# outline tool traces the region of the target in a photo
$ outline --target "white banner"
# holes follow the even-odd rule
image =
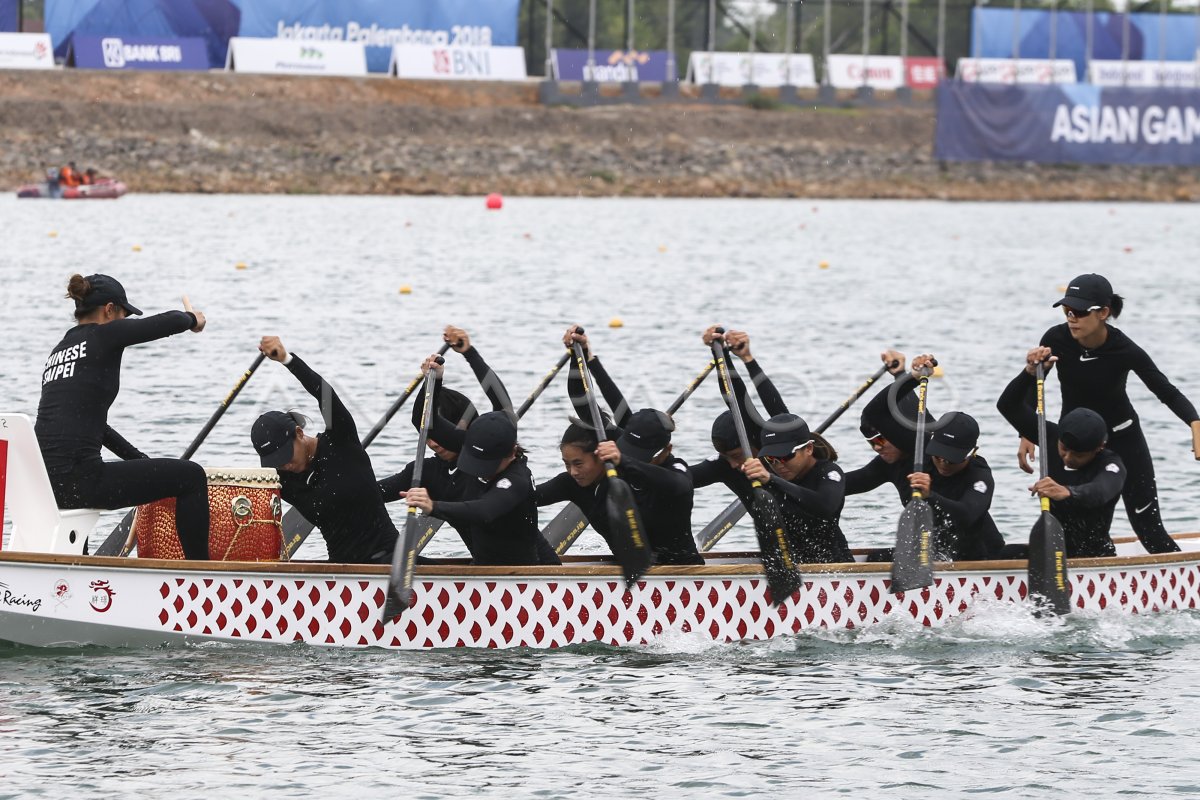
[[[46,33],[0,33],[0,69],[50,69],[54,67],[53,49],[50,35]]]
[[[1200,85],[1200,63],[1195,62],[1169,61],[1160,62],[1152,61],[1123,62],[1118,60],[1092,60],[1089,69],[1089,82],[1095,85],[1109,87],[1129,86],[1134,87],[1177,87],[1194,88]]]
[[[896,56],[882,56],[876,55],[865,58],[861,55],[831,54],[828,58],[825,68],[828,74],[829,82],[833,87],[841,89],[853,89],[865,85],[875,89],[893,90],[905,86],[905,72],[903,59]]]
[[[234,37],[229,40],[226,68],[245,73],[322,75],[333,76],[365,76],[367,72],[365,48],[363,44],[325,40],[298,40]]]
[[[470,47],[407,45],[397,45],[393,48],[389,73],[403,79],[463,80],[524,80],[527,76],[524,49],[518,46],[500,47]]]
[[[957,79],[968,82],[981,82],[1011,84],[1073,84],[1077,82],[1074,61],[1067,59],[1024,59],[962,58],[958,60]]]
[[[762,87],[777,87],[788,85],[805,88],[816,88],[814,62],[810,54],[765,54],[761,53],[693,51],[689,58],[686,80],[699,84],[715,84],[728,87],[739,87],[750,84]]]

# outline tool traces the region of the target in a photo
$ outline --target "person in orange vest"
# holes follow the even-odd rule
[[[83,174],[81,180],[81,185],[92,185],[96,183],[97,170],[90,166]]]
[[[65,187],[76,187],[81,185],[81,178],[74,161],[65,166],[60,169],[60,184]]]

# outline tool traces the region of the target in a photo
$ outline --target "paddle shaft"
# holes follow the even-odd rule
[[[1069,589],[1067,585],[1066,554],[1065,536],[1061,524],[1050,511],[1050,497],[1042,495],[1040,499],[1041,514],[1030,535],[1027,580],[1029,595],[1038,595],[1045,599],[1050,610],[1058,614],[1069,613],[1071,609]],[[1039,362],[1036,368],[1037,390],[1037,411],[1039,466],[1040,479],[1045,479],[1049,474],[1048,443],[1045,412],[1045,373],[1043,363]]]
[[[702,552],[709,552],[715,545],[741,518],[748,511],[739,497],[733,501],[715,518],[703,528],[696,538],[698,548]],[[886,371],[897,366],[899,362],[894,361],[881,367],[862,384],[827,417],[814,431],[819,434],[823,433],[875,383]]]
[[[414,506],[408,506],[404,534],[398,540],[395,548],[383,612],[383,623],[409,608],[412,591],[412,578],[415,566],[417,531],[419,520],[419,509]],[[410,490],[420,487],[429,432],[434,411],[433,402],[438,380],[437,369],[431,366],[424,376],[425,390],[419,435]],[[442,361],[440,354],[436,360]]]
[[[574,503],[568,503],[551,521],[541,533],[559,556],[563,555],[587,528],[588,522],[580,509]],[[716,362],[710,361],[702,371],[693,379],[679,396],[672,402],[667,411],[668,416],[673,416],[713,370]]]
[[[217,409],[181,456],[182,461],[192,457],[238,395],[244,386],[265,359],[265,354],[259,353],[249,368],[239,378],[232,389],[226,396]],[[96,551],[96,555],[117,556],[123,557],[129,555],[135,543],[131,535],[136,508],[126,514]]]
[[[902,511],[897,527],[896,545],[893,551],[890,592],[894,594],[928,586],[933,582],[932,557],[932,512],[921,491],[913,489],[912,498]],[[917,393],[918,401],[913,472],[921,472],[924,468],[925,434],[926,428],[926,403],[929,375],[921,374]],[[936,366],[936,361],[931,361],[930,367]]]
[[[311,533],[315,526],[305,518],[297,508],[291,507],[282,519],[283,542],[283,560],[290,560]],[[361,441],[364,448],[369,446],[394,416],[425,378],[425,373],[420,373],[410,383],[403,392]],[[443,356],[451,346],[445,342],[438,352],[439,357]]]

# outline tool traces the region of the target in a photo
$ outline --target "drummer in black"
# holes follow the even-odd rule
[[[1114,292],[1108,280],[1099,274],[1085,274],[1072,279],[1062,299],[1055,303],[1067,315],[1064,323],[1048,329],[1039,344],[1055,356],[1064,413],[1086,406],[1101,415],[1108,427],[1108,448],[1119,455],[1128,473],[1122,495],[1129,522],[1148,553],[1175,552],[1180,549],[1165,529],[1160,514],[1153,462],[1137,415],[1125,390],[1130,373],[1136,374],[1150,391],[1191,429],[1194,456],[1200,460],[1200,416],[1192,403],[1171,383],[1145,351],[1108,321],[1119,317],[1125,300]]]
[[[758,457],[746,460],[741,469],[748,478],[759,481],[777,500],[795,560],[804,563],[844,563],[855,561],[839,524],[845,493],[844,473],[836,463],[837,453],[819,434],[811,432],[803,419],[792,413],[771,417],[764,428]]]
[[[184,301],[186,311],[170,311],[136,320],[143,313],[129,302],[119,281],[101,273],[85,277],[75,274],[68,283],[67,297],[74,300],[77,325],[69,330],[47,359],[42,376],[42,390],[35,430],[57,504],[62,509],[87,508],[117,509],[167,498],[176,498],[176,528],[186,559],[208,559],[209,511],[205,471],[195,462],[164,458],[149,458],[110,427],[106,419],[120,388],[121,363],[125,348],[188,331],[201,332],[205,325],[205,316]],[[100,451],[105,447],[124,461],[103,462]]]
[[[753,500],[751,482],[741,470],[744,458],[732,413],[726,409],[714,419],[711,430],[711,442],[717,454],[702,462],[688,466],[694,489],[721,483],[737,495],[748,509]],[[788,409],[779,392],[751,353],[749,336],[744,332],[731,330],[722,335],[713,326],[706,330],[703,336],[704,343],[710,346],[714,338],[724,338],[730,351],[738,356],[746,367],[768,417],[788,413]],[[727,364],[733,390],[737,397],[752,454],[757,452],[764,419],[748,396],[747,387],[729,360]]]
[[[369,457],[360,442],[355,420],[332,387],[297,355],[288,352],[278,337],[264,336],[259,349],[271,359],[283,364],[319,404],[325,430],[314,436],[305,431],[307,419],[294,412],[272,411],[261,415],[252,427],[251,439],[263,467],[279,470],[282,498],[294,506],[322,532],[331,563],[390,563],[399,535],[386,510]]]
[[[1105,421],[1098,413],[1087,408],[1076,408],[1063,415],[1058,424],[1046,422],[1048,477],[1039,479],[1029,490],[1051,500],[1051,512],[1063,527],[1069,557],[1091,557],[1116,555],[1109,532],[1116,503],[1126,482],[1126,469],[1120,456],[1106,446],[1108,431]],[[1031,400],[1036,390],[1036,366],[1044,358],[1050,358],[1047,349],[1039,347],[1028,351],[1025,369],[1007,385],[997,404],[998,409],[1022,437],[1036,442],[1038,434],[1036,406]],[[1028,546],[1009,545],[1004,548],[1004,558],[1028,558]]]

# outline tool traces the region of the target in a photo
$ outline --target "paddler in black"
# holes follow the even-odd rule
[[[794,559],[801,563],[846,563],[855,561],[839,525],[840,515],[843,507],[845,483],[842,470],[836,463],[837,453],[819,434],[812,433],[804,420],[793,413],[771,417],[763,428],[759,457],[746,460],[741,469],[748,478],[758,481],[777,499]]]
[[[1046,422],[1048,477],[1040,479],[1029,489],[1032,493],[1050,498],[1052,512],[1064,529],[1068,557],[1115,556],[1115,549],[1109,533],[1115,506],[1126,482],[1126,471],[1121,457],[1106,446],[1107,426],[1100,414],[1086,408],[1077,408],[1063,415],[1058,424]],[[1026,368],[1006,387],[997,404],[998,409],[1022,437],[1035,442],[1038,436],[1036,405],[1030,401],[1031,390],[1036,391],[1036,366],[1046,354],[1045,348],[1033,348],[1027,355]],[[1010,545],[1005,548],[1004,558],[1028,558],[1028,546]]]
[[[523,451],[517,443],[517,426],[512,416],[501,410],[479,416],[466,432],[462,449],[458,456],[456,475],[447,479],[439,473],[422,478],[423,487],[407,489],[404,493],[407,504],[454,526],[465,537],[475,565],[535,565],[540,563],[538,541],[542,539],[538,526],[533,480]]]
[[[846,472],[846,495],[866,493],[888,483],[894,487],[901,502],[906,504],[912,493],[908,477],[912,470],[915,447],[915,434],[917,410],[917,397],[911,392],[898,392],[910,379],[905,370],[906,355],[895,350],[881,352],[881,357],[896,380],[892,386],[884,386],[866,405],[860,415],[860,432],[877,455],[863,467]],[[893,401],[900,418],[892,412]],[[930,422],[934,421],[933,415],[927,415]]]
[[[717,455],[697,464],[688,466],[694,488],[700,488],[717,483],[723,484],[738,496],[748,508],[753,499],[751,482],[741,470],[744,458],[731,411],[726,410],[717,416],[711,427],[711,440]],[[768,416],[775,416],[788,413],[787,407],[778,391],[751,353],[749,336],[744,332],[731,330],[722,335],[712,326],[701,336],[709,348],[714,339],[723,338],[733,353],[737,354],[747,368]],[[728,365],[733,390],[738,398],[752,454],[757,452],[761,427],[765,420],[748,396],[747,387],[729,361]]]
[[[1139,420],[1125,389],[1130,372],[1136,374],[1148,389],[1191,429],[1194,456],[1200,460],[1200,416],[1192,403],[1163,374],[1148,355],[1124,333],[1107,322],[1120,316],[1125,300],[1114,293],[1108,280],[1097,274],[1085,274],[1072,279],[1063,298],[1054,304],[1066,313],[1066,323],[1048,329],[1039,343],[1056,356],[1063,413],[1085,406],[1100,414],[1108,426],[1108,448],[1120,456],[1128,473],[1122,496],[1131,526],[1149,553],[1175,552],[1180,549],[1162,525],[1153,462]],[[1027,466],[1027,458],[1021,455],[1022,466]]]
[[[354,419],[332,387],[295,354],[287,351],[278,337],[264,336],[259,349],[271,359],[282,363],[318,402],[326,430],[312,437],[304,431],[303,416],[275,410],[261,415],[252,427],[251,439],[263,467],[279,470],[282,497],[321,530],[331,563],[390,563],[399,535],[384,505],[369,457],[361,444]]]
[[[974,418],[963,412],[950,411],[943,414],[927,445],[924,469],[908,476],[911,488],[920,491],[929,503],[933,512],[935,559],[941,561],[985,560],[999,557],[1004,546],[1004,540],[990,515],[994,486],[992,471],[984,458],[977,453],[979,426]]]
[[[186,311],[170,311],[140,319],[141,311],[129,303],[121,283],[106,275],[96,274],[85,277],[75,274],[68,283],[67,297],[74,300],[77,325],[69,330],[47,360],[42,376],[42,390],[35,430],[57,504],[62,509],[89,508],[118,509],[172,497],[176,499],[176,528],[186,559],[207,560],[209,515],[206,477],[203,468],[191,461],[147,457],[108,425],[108,412],[119,391],[121,362],[125,348],[187,331],[202,332],[206,318],[184,301]],[[124,460],[120,462],[104,462],[101,457],[102,446]]]

